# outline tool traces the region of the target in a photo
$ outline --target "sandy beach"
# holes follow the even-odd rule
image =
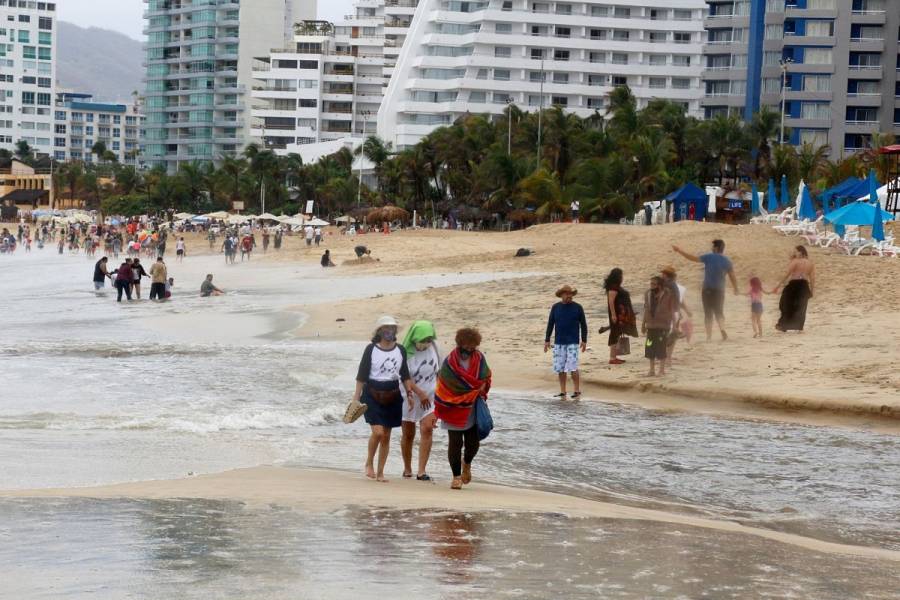
[[[788,254],[803,239],[782,236],[767,226],[734,226],[690,222],[651,227],[571,224],[543,225],[512,233],[476,233],[449,231],[401,231],[390,235],[370,234],[350,239],[330,231],[322,247],[330,249],[338,268],[328,274],[339,277],[379,274],[492,272],[526,274],[519,279],[396,294],[382,294],[370,299],[297,307],[310,317],[296,335],[351,340],[366,340],[378,315],[391,313],[406,323],[423,317],[434,321],[446,338],[460,325],[477,325],[485,335],[484,347],[502,385],[522,389],[551,389],[555,381],[542,345],[547,312],[555,300],[553,293],[564,282],[579,288],[577,299],[587,311],[591,338],[582,366],[583,378],[596,395],[620,391],[619,399],[663,409],[685,409],[754,415],[763,412],[784,415],[827,413],[872,417],[900,418],[900,376],[890,358],[900,351],[900,323],[895,282],[900,274],[900,260],[865,256],[854,257],[816,248],[809,249],[818,269],[818,283],[804,334],[775,332],[778,296],[765,296],[764,339],[752,339],[748,297],[727,294],[726,303],[730,341],[705,343],[699,295],[703,266],[688,262],[670,250],[674,243],[693,253],[706,252],[712,238],[724,238],[743,293],[751,276],[759,276],[768,290],[774,287],[786,269]],[[601,279],[616,265],[625,270],[625,286],[638,304],[650,277],[667,264],[679,271],[679,282],[688,287],[688,304],[695,312],[695,335],[691,344],[679,343],[673,371],[664,378],[648,380],[639,344],[627,364],[613,368],[607,364],[606,338],[595,333],[607,320]],[[280,253],[269,252],[266,261],[319,261],[321,249],[308,249],[294,237]],[[369,247],[376,261],[357,263],[351,248],[358,243]],[[520,246],[532,249],[535,255],[521,259],[512,256]]]
[[[313,588],[323,598],[342,600],[375,590],[403,599],[477,595],[543,598],[548,582],[563,597],[756,597],[891,598],[900,551],[897,526],[897,377],[882,358],[898,351],[893,298],[878,296],[900,264],[890,259],[839,256],[813,250],[821,282],[803,335],[777,335],[773,329],[777,298],[768,296],[765,339],[751,340],[748,298],[728,296],[730,341],[681,345],[672,375],[650,381],[638,349],[621,368],[607,366],[606,337],[594,334],[607,321],[600,280],[611,267],[622,266],[633,297],[641,297],[647,278],[669,263],[679,269],[691,307],[698,311],[701,268],[673,255],[671,243],[701,253],[713,237],[725,238],[742,284],[754,273],[772,288],[794,243],[764,228],[687,224],[650,228],[550,224],[514,233],[411,231],[346,238],[330,229],[321,248],[307,248],[299,236],[286,237],[284,248],[229,267],[199,234],[187,234],[188,259],[166,258],[177,285],[172,303],[122,302],[88,285],[94,259],[47,249],[0,259],[0,275],[10,286],[0,301],[0,354],[7,368],[0,420],[0,563],[9,565],[15,597],[170,597],[294,598]],[[461,493],[448,490],[447,435],[439,432],[428,470],[436,485],[402,480],[396,434],[387,467],[388,485],[368,481],[361,473],[366,425],[341,423],[359,355],[378,316],[386,312],[405,322],[432,318],[444,349],[457,326],[478,325],[495,375],[491,404],[498,427],[476,460],[476,482]],[[547,313],[561,284],[577,286],[592,334],[583,364],[587,392],[582,402],[552,400],[556,382],[542,345]],[[229,294],[200,299],[196,286],[208,271]],[[355,244],[368,245],[375,259],[358,263],[353,252]],[[323,248],[330,248],[337,269],[318,267]],[[437,590],[425,585],[411,570],[439,583]],[[513,258],[519,247],[532,248],[534,256]]]

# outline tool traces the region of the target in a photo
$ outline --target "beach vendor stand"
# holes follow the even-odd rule
[[[695,184],[689,182],[677,190],[666,196],[664,200],[673,204],[673,217],[674,221],[690,220],[703,221],[707,215],[707,210],[708,198],[706,192]]]

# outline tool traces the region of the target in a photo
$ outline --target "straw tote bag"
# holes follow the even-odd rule
[[[343,418],[343,422],[349,424],[354,422],[360,418],[367,410],[368,406],[354,399],[350,401],[345,411]]]

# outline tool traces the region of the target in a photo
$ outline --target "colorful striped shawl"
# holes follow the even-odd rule
[[[435,415],[449,426],[460,428],[465,426],[476,401],[480,397],[486,398],[491,385],[491,372],[482,353],[477,350],[469,360],[469,369],[464,369],[461,364],[458,347],[445,359],[439,372],[435,396]]]

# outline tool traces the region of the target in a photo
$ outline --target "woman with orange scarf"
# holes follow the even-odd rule
[[[480,447],[478,430],[475,420],[475,406],[479,398],[486,402],[491,385],[491,372],[484,356],[478,349],[482,339],[479,332],[472,328],[463,328],[456,332],[456,347],[445,359],[439,373],[435,395],[435,414],[449,434],[448,456],[453,476],[451,488],[458,490],[471,481],[471,464]]]

